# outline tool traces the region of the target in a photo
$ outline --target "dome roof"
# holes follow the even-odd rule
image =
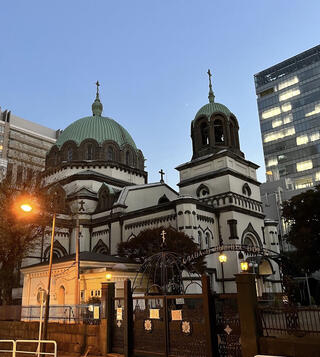
[[[225,105],[219,103],[213,102],[211,103],[209,103],[200,108],[195,117],[195,119],[202,115],[207,115],[205,116],[210,117],[213,113],[220,112],[221,112],[227,116],[228,116],[232,113],[231,112]]]
[[[136,150],[138,150],[132,138],[126,129],[125,129],[113,119],[96,115],[93,116],[85,117],[78,120],[74,122],[65,129],[58,138],[56,144],[60,148],[66,141],[71,140],[75,142],[79,145],[83,140],[90,138],[96,140],[100,144],[107,140],[111,140],[116,142],[120,147],[124,145],[128,144]]]

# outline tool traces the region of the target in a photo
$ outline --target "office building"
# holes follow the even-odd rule
[[[12,181],[18,184],[24,180],[33,177],[34,174],[41,171],[45,168],[45,159],[47,151],[55,144],[59,131],[53,130],[33,122],[23,119],[11,114],[9,110],[1,111],[0,107],[0,181],[6,176]]]
[[[320,45],[319,45],[269,68],[255,75],[255,83],[266,169],[267,182],[285,179],[287,189],[296,190],[308,188],[320,183]]]

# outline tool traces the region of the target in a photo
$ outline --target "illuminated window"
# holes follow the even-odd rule
[[[320,171],[316,173],[315,177],[315,181],[320,181]]]
[[[314,110],[310,112],[305,115],[306,117],[311,116],[315,114],[316,114],[320,113],[320,104],[316,104],[318,105],[315,105],[315,109]]]
[[[282,105],[281,108],[282,112],[286,112],[291,110],[292,108],[291,103],[286,103]]]
[[[279,107],[276,107],[272,108],[263,112],[262,115],[262,119],[267,119],[280,114],[281,112],[280,108]]]
[[[282,94],[279,95],[279,101],[283,101],[291,98],[300,94],[300,90],[296,88],[297,89],[292,89],[282,93]]]
[[[297,136],[296,141],[297,145],[302,145],[308,143],[309,139],[308,140],[308,135],[303,135],[298,137]]]
[[[269,167],[272,166],[276,166],[278,164],[278,160],[275,158],[271,158],[273,159],[269,159],[267,163],[268,168]]]
[[[297,171],[299,172],[311,169],[313,168],[312,160],[306,160],[308,161],[301,162],[296,164]]]
[[[3,145],[0,145],[0,150],[3,150]]]
[[[294,77],[286,81],[281,83],[278,85],[278,89],[281,90],[295,84],[299,82],[299,80],[297,76],[294,76]]]
[[[315,141],[320,139],[320,133],[318,132],[314,133],[313,132],[310,136],[310,141]]]
[[[272,127],[274,128],[282,125],[283,123],[281,119],[275,119],[277,120],[273,120],[272,123]]]
[[[271,172],[270,170],[265,173],[269,176],[273,175],[272,174],[272,170]]]
[[[287,124],[293,121],[293,119],[292,114],[289,114],[289,115],[283,118],[283,124]]]
[[[274,132],[267,134],[264,137],[264,141],[265,143],[281,139],[287,136],[290,136],[295,134],[295,130],[294,127],[289,127],[291,128],[284,129]]]
[[[312,187],[313,185],[312,177],[305,177],[307,178],[303,178],[295,181],[295,188],[297,189],[301,189],[309,187]]]

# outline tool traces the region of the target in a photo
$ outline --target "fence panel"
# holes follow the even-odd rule
[[[297,336],[314,335],[320,335],[320,307],[301,307],[289,305],[284,305],[279,307],[264,307],[258,306],[257,314],[259,323],[264,336],[290,335],[292,334]]]

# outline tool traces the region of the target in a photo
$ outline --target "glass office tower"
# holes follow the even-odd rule
[[[255,75],[255,83],[265,161],[267,181],[286,180],[286,189],[295,190],[308,188],[320,183],[320,45],[319,45],[269,68]]]

